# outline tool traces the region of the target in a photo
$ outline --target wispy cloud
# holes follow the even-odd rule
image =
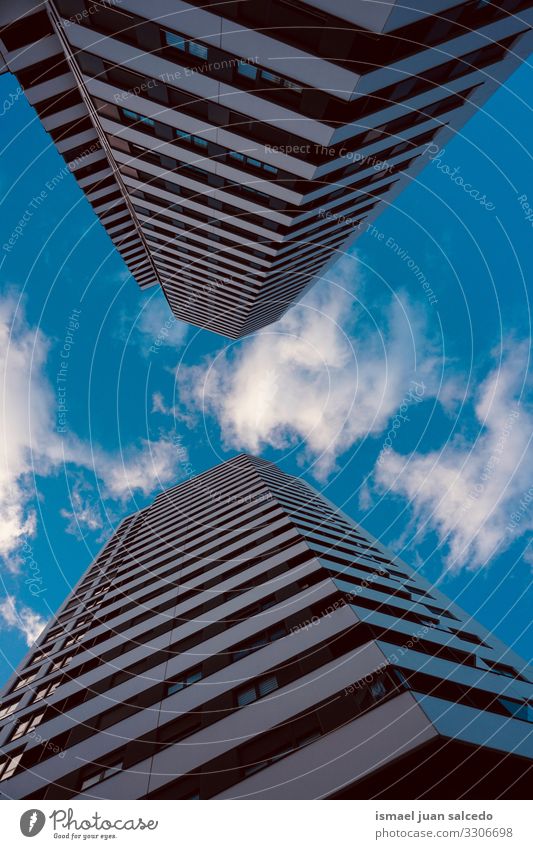
[[[425,454],[415,453],[405,457],[392,451],[375,470],[376,482],[382,493],[390,492],[401,495],[408,499],[413,510],[415,526],[421,536],[430,531],[435,530],[446,551],[445,565],[451,570],[482,567],[498,552],[505,550],[513,540],[533,529],[533,502],[531,491],[533,416],[524,399],[524,377],[527,373],[529,346],[525,343],[510,343],[501,362],[486,376],[475,394],[471,411],[477,425],[475,435],[469,438],[462,434],[455,435],[439,450]]]
[[[93,488],[85,479],[82,473],[76,475],[74,484],[70,491],[70,509],[62,508],[59,513],[63,518],[67,519],[66,532],[79,538],[83,538],[86,532],[93,533],[102,532],[106,523],[104,519],[108,518],[105,514],[101,500],[95,497]],[[105,534],[100,534],[98,542],[105,538]]]
[[[45,626],[46,622],[41,616],[23,604],[17,605],[16,599],[12,595],[7,595],[0,603],[0,627],[16,630],[23,635],[28,646],[31,646],[39,636]]]
[[[98,498],[125,502],[136,493],[147,495],[179,479],[183,453],[179,457],[169,434],[160,434],[157,439],[126,446],[119,452],[110,452],[95,444],[90,444],[72,434],[59,435],[55,428],[55,397],[45,372],[49,342],[40,330],[30,327],[14,293],[0,299],[0,389],[1,403],[0,482],[0,557],[15,572],[17,567],[16,553],[22,539],[33,536],[36,530],[36,515],[32,505],[37,494],[35,477],[52,475],[68,465],[70,472],[89,472],[98,482]],[[75,519],[87,529],[100,530],[101,521],[95,501],[91,505],[88,492],[73,488],[71,508],[63,513],[70,523]]]
[[[357,258],[348,257],[337,267],[335,280],[322,284],[274,325],[237,345],[228,348],[198,366],[180,367],[176,376],[181,400],[188,408],[217,418],[225,447],[259,453],[266,445],[282,451],[295,446],[303,458],[313,464],[313,474],[320,479],[327,477],[335,468],[339,456],[358,441],[380,433],[397,408],[414,377],[435,389],[437,381],[437,362],[426,336],[423,316],[404,298],[395,298],[372,313],[366,310],[353,293],[357,269]],[[350,284],[346,289],[339,281]]]
[[[175,318],[159,286],[154,292],[147,293],[147,298],[138,314],[123,313],[122,318],[120,335],[122,340],[135,344],[142,355],[147,357],[156,355],[166,347],[177,349],[182,347],[187,337],[189,328],[187,324]]]

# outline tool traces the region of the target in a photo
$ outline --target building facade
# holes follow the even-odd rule
[[[0,8],[0,49],[6,68],[13,72],[140,287],[160,284],[176,317],[235,339],[274,322],[396,198],[428,162],[428,150],[439,150],[531,50],[532,0],[502,0],[498,3],[433,0],[412,3],[333,0],[251,0],[214,3],[203,0],[45,0],[11,0]]]
[[[0,705],[0,792],[6,799],[179,799],[526,798],[533,760],[531,671],[512,651],[307,484],[258,458],[243,454],[159,495],[152,505],[125,519],[57,613],[3,692]]]

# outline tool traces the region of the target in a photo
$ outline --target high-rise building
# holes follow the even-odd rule
[[[5,797],[34,799],[353,798],[513,798],[525,795],[533,759],[531,672],[517,655],[302,480],[283,473],[273,464],[242,454],[159,495],[152,505],[127,518],[92,564],[5,688],[0,705],[0,791]]]
[[[501,0],[497,2],[438,0],[368,2],[364,0],[254,0],[219,2],[208,0],[53,0],[11,0],[0,8],[0,49],[6,68],[12,70],[140,286],[161,285],[176,317],[236,339],[275,321],[397,196],[427,163],[428,145],[442,146],[517,66],[532,46],[533,0]]]

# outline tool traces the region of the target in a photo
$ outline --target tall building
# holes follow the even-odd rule
[[[127,518],[92,564],[9,683],[2,696],[0,791],[5,797],[35,799],[159,799],[470,798],[525,797],[533,756],[531,671],[510,649],[304,482],[259,459],[241,455],[159,495],[152,505]]]
[[[428,162],[428,145],[443,146],[530,51],[533,0],[468,1],[436,0],[369,2],[365,0],[255,0],[216,2],[209,0],[37,0],[11,0],[0,8],[1,48],[5,66],[14,73],[140,287],[160,284],[176,317],[236,339],[275,321],[397,196]]]

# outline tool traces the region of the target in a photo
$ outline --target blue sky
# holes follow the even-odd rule
[[[533,229],[524,204],[533,202],[531,159],[527,151],[533,128],[526,101],[533,84],[533,68],[524,65],[440,155],[428,152],[426,169],[299,305],[277,324],[247,340],[236,342],[173,321],[158,288],[141,293],[34,114],[9,74],[0,78],[0,103],[5,129],[0,168],[2,205],[0,323],[2,339],[2,448],[0,454],[0,680],[7,678],[44,622],[52,615],[121,517],[147,504],[157,492],[243,450],[258,453],[309,481],[471,613],[526,657],[531,657],[530,621],[533,510],[531,385],[529,381],[531,244]],[[4,247],[18,225],[19,233],[8,251]],[[424,278],[435,295],[430,300]]]

